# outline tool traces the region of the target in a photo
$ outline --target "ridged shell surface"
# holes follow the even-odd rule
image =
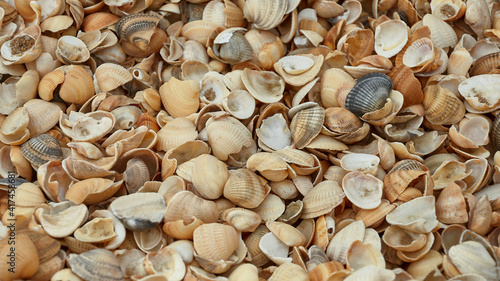
[[[102,249],[95,249],[78,255],[74,254],[70,254],[67,260],[68,263],[74,273],[85,280],[106,280],[110,281],[117,280],[123,280],[123,274],[120,268],[120,263],[117,257],[109,251]]]
[[[21,151],[23,155],[33,166],[37,167],[42,165],[50,161],[59,161],[63,159],[63,155],[62,150],[58,141],[53,137],[47,134],[43,134],[39,136],[29,140],[21,146]]]
[[[149,14],[136,13],[138,14],[131,14],[127,16],[120,18],[116,24],[116,30],[119,37],[125,40],[135,44],[137,40],[140,40],[144,38],[145,33],[150,33],[149,38],[153,34],[156,26],[160,20],[159,16]]]
[[[268,30],[273,28],[277,26],[281,21],[287,9],[288,0],[249,0],[245,2],[244,9],[244,14],[246,18],[250,21],[254,22],[257,27],[264,30]]]
[[[358,79],[356,84],[346,97],[345,108],[347,109],[359,117],[363,116],[366,113],[377,110],[383,107],[388,97],[393,85],[392,80],[387,75],[380,73],[372,73],[374,74],[369,74]]]
[[[492,131],[493,141],[494,146],[496,151],[499,151],[500,149],[500,115],[497,115],[493,123]]]
[[[491,71],[499,68],[500,66],[500,52],[494,52],[496,53],[491,53],[481,57],[477,59],[471,67],[469,73],[470,77],[477,75],[483,74],[487,74]]]

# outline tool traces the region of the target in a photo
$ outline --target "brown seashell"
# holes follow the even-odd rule
[[[21,146],[21,151],[23,155],[32,165],[32,166],[37,168],[42,165],[50,161],[57,161],[63,159],[63,154],[60,146],[58,141],[54,137],[44,134],[37,137],[32,138],[25,143]]]
[[[9,262],[10,258],[8,254],[13,252],[12,250],[13,246],[8,244],[8,239],[3,239],[0,243],[0,248],[3,254],[1,260],[2,262],[0,268],[0,279],[7,281],[22,279],[28,279],[35,274],[39,267],[39,259],[36,246],[35,245],[26,233],[17,233],[16,238],[15,254],[16,258],[15,267],[9,266]],[[10,268],[13,270],[8,270]]]
[[[120,268],[120,263],[117,257],[112,253],[103,249],[95,249],[78,255],[74,254],[69,254],[67,261],[72,271],[77,275],[85,280],[89,280],[97,278],[101,280],[123,280],[123,274]]]
[[[181,35],[185,37],[189,40],[195,40],[202,44],[202,45],[206,45],[207,41],[218,26],[217,24],[209,21],[201,20],[196,20],[187,23],[183,25],[181,31]]]
[[[326,214],[330,212],[337,206],[342,203],[343,199],[345,196],[340,186],[336,182],[327,180],[322,182],[317,185],[310,191],[306,195],[303,200],[304,208],[301,217],[303,219],[314,218]]]
[[[418,79],[414,75],[410,68],[405,65],[401,65],[393,68],[388,75],[393,82],[393,89],[398,91],[403,94],[404,97],[403,108],[413,105],[417,104],[422,103],[423,99],[423,93],[421,89],[421,85]]]
[[[160,17],[154,14],[133,13],[127,16],[121,18],[116,22],[116,26],[117,34],[120,38],[133,44],[143,51],[147,49],[156,26],[160,20]]]
[[[254,208],[260,205],[270,190],[268,186],[263,184],[255,173],[247,169],[238,169],[230,173],[228,179],[225,184],[223,192],[225,198],[238,205],[247,208]]]
[[[457,224],[466,223],[468,219],[465,200],[462,194],[459,186],[452,181],[447,187],[443,189],[436,201],[436,214],[439,221],[446,224]]]
[[[489,74],[492,70],[497,69],[500,67],[500,52],[494,52],[496,53],[491,53],[487,55],[483,56],[479,58],[474,62],[470,68],[469,73],[471,77],[476,75],[485,74]]]
[[[343,48],[351,65],[356,66],[361,59],[367,56],[372,54],[374,48],[375,42],[374,35],[372,31],[368,29],[359,30],[354,32],[354,34],[347,38],[343,46]]]
[[[191,80],[185,81],[181,81],[175,78],[171,78],[167,83],[163,84],[160,88],[160,94],[162,102],[166,109],[168,113],[175,117],[185,117],[193,113],[197,112],[199,105],[199,98],[200,86],[198,82]]]
[[[314,103],[308,104],[303,104],[296,107],[298,111],[293,117],[290,125],[290,129],[297,148],[301,149],[308,145],[321,131],[321,127],[324,121],[325,117],[325,111],[321,107]]]
[[[81,181],[80,181],[72,185],[66,193],[65,198],[77,204],[83,203],[87,205],[95,204],[106,200],[116,193],[123,183],[120,181],[116,183],[108,179],[93,178]]]
[[[438,125],[450,125],[459,122],[463,117],[465,113],[465,106],[451,91],[438,85],[433,85],[424,87],[424,98],[423,103],[425,110],[425,116],[430,123]]]
[[[116,23],[116,22],[121,18],[113,14],[105,12],[98,12],[85,16],[85,17],[82,24],[82,29],[84,32],[88,32],[96,30],[100,30],[110,26]]]
[[[221,260],[227,260],[238,247],[238,235],[233,227],[216,223],[209,223],[201,226],[196,229],[193,234],[194,248],[197,254],[202,258],[214,261]]]

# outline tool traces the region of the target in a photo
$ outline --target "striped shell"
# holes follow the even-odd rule
[[[131,14],[127,16],[120,18],[116,24],[116,29],[117,33],[120,38],[129,42],[133,44],[139,48],[143,51],[147,49],[151,38],[155,31],[155,28],[161,18],[153,14],[146,14],[138,13],[136,14]]]
[[[287,10],[288,2],[287,0],[249,0],[245,2],[243,11],[245,16],[249,21],[254,23],[259,29],[269,30],[277,26],[281,21]]]
[[[34,167],[38,167],[50,161],[59,161],[63,159],[63,153],[59,143],[55,138],[47,134],[43,134],[39,136],[29,140],[21,146],[21,151],[23,155]]]
[[[493,141],[494,146],[496,151],[500,150],[500,115],[497,115],[493,123],[492,131]]]
[[[378,110],[384,106],[391,90],[393,85],[392,80],[387,75],[380,73],[372,73],[364,76],[358,79],[355,85],[349,93],[346,98],[344,107],[359,117],[363,116],[366,113]]]

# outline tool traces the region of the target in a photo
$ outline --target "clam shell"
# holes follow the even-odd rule
[[[375,32],[375,52],[379,55],[389,58],[394,56],[402,50],[408,40],[408,34],[407,27],[406,23],[400,20],[390,20],[392,21],[387,21],[381,24],[377,25]]]
[[[197,138],[198,134],[196,130],[195,125],[188,119],[183,117],[179,117],[167,123],[157,134],[158,140],[156,146],[158,150],[168,151],[177,147],[189,141],[193,141]]]
[[[427,236],[421,233],[417,233],[395,226],[391,225],[385,230],[382,238],[384,242],[390,247],[396,250],[401,251],[411,252],[416,251],[422,248],[426,244],[427,240]]]
[[[247,208],[254,208],[260,205],[269,191],[270,191],[270,188],[263,185],[259,178],[251,170],[245,169],[238,169],[230,173],[228,179],[225,184],[223,193],[225,198],[240,206]]]
[[[389,92],[393,86],[392,81],[387,75],[379,73],[375,73],[364,76],[357,80],[355,85],[349,93],[346,98],[344,107],[359,117],[363,116],[366,113],[381,109],[389,96]]]
[[[211,199],[216,199],[220,197],[223,192],[224,186],[229,176],[227,165],[222,162],[215,157],[207,154],[205,154],[195,158],[194,163],[193,172],[191,176],[193,184],[197,190],[204,198]]]
[[[16,64],[20,64],[33,61],[39,57],[42,52],[41,35],[41,30],[38,25],[34,25],[27,28],[20,33],[15,36],[11,39],[2,44],[0,51],[1,55],[4,60],[3,64],[7,65]]]
[[[386,216],[386,221],[392,225],[397,225],[402,228],[419,233],[427,233],[434,229],[439,223],[436,216],[435,209],[435,197],[431,196],[425,196],[416,198],[399,206]],[[422,210],[417,214],[415,213],[415,209]]]
[[[73,273],[85,280],[91,280],[95,278],[102,280],[123,280],[124,276],[120,268],[120,264],[118,259],[115,255],[108,251],[103,249],[95,249],[78,255],[74,254],[69,254],[67,261]]]
[[[213,150],[213,155],[222,161],[226,161],[230,154],[239,153],[245,147],[250,147],[252,144],[252,137],[250,131],[238,121],[231,121],[236,119],[231,118],[226,121],[219,121],[217,120],[208,124],[206,128],[209,143]]]
[[[237,90],[230,92],[228,96],[227,96],[222,99],[222,105],[226,111],[235,117],[241,120],[251,117],[254,112],[255,108],[255,100],[253,96],[248,92],[244,90]]]
[[[329,244],[326,252],[328,257],[333,261],[337,261],[345,265],[348,251],[351,246],[356,240],[363,241],[365,234],[365,227],[362,221],[356,221],[351,223],[339,231],[332,239]]]
[[[37,168],[42,165],[50,161],[57,161],[63,159],[63,153],[60,146],[59,142],[55,138],[47,134],[43,134],[37,137],[32,138],[25,143],[21,146],[21,151],[23,155],[33,166]]]
[[[285,204],[281,198],[273,194],[268,194],[262,202],[257,208],[253,209],[253,211],[260,215],[263,221],[268,222],[277,220],[285,211]]]
[[[120,38],[133,44],[143,51],[147,49],[156,26],[160,22],[160,17],[154,14],[133,13],[127,16],[122,17],[116,22],[116,26],[117,34]]]
[[[29,123],[28,128],[30,132],[31,137],[35,137],[47,132],[58,123],[60,115],[62,111],[56,104],[48,102],[38,99],[34,99],[25,103],[23,106],[26,110],[29,116]]]
[[[70,235],[85,222],[88,216],[88,209],[84,204],[76,205],[70,202],[64,202],[62,203],[52,204],[50,207],[46,205],[40,205],[35,211],[35,216],[40,222],[45,232],[52,237],[57,238],[61,238]]]
[[[72,185],[66,193],[65,198],[77,204],[83,203],[89,205],[98,203],[106,200],[112,196],[122,185],[121,181],[115,183],[109,179],[93,178],[80,181]]]
[[[2,263],[0,267],[0,279],[8,281],[22,279],[28,279],[35,274],[39,267],[39,258],[36,247],[28,235],[19,233],[16,236],[16,246],[14,247],[8,244],[8,239],[3,239],[0,243],[0,248],[3,253],[12,253],[11,249],[14,248],[16,257],[15,270],[9,264],[10,257],[6,254],[2,256],[1,261]]]
[[[164,222],[171,222],[179,220],[182,220],[186,222],[190,221],[194,218],[197,218],[201,220],[206,223],[216,222],[218,218],[218,211],[217,206],[214,202],[203,199],[188,191],[180,191],[175,194],[170,200],[166,210],[165,215]]]
[[[425,111],[425,117],[430,123],[438,125],[448,125],[456,123],[462,119],[465,113],[465,106],[451,91],[438,85],[424,87],[424,98],[423,103]]]
[[[214,40],[213,48],[213,52],[215,56],[225,63],[235,64],[247,61],[253,58],[253,52],[249,42],[245,37],[243,33],[245,29],[239,28],[228,28],[217,35],[217,36]]]
[[[376,249],[375,247],[370,244],[364,244],[358,240],[352,244],[347,253],[346,262],[347,268],[355,271],[360,269],[366,266],[371,265],[381,268],[385,268],[386,263],[384,258],[381,252]]]
[[[309,278],[307,272],[301,267],[298,265],[291,263],[287,263],[280,265],[273,273],[269,279],[270,281],[289,280],[305,281],[310,279]]]
[[[379,206],[381,202],[383,183],[382,181],[370,175],[366,175],[360,172],[350,172],[344,176],[342,182],[342,186],[345,194],[348,199],[355,205],[363,209],[373,209]]]
[[[259,214],[253,211],[242,208],[230,208],[221,212],[220,215],[221,219],[227,222],[232,226],[238,231],[243,232],[253,232],[260,224],[262,220]]]
[[[212,32],[219,26],[217,24],[209,21],[201,20],[196,20],[187,23],[183,25],[181,31],[181,35],[185,37],[189,40],[195,40],[204,45],[207,43],[207,39],[211,36]]]
[[[495,94],[500,88],[500,83],[498,83],[498,79],[500,78],[500,74],[485,74],[481,75],[478,75],[465,80],[459,84],[458,89],[461,96],[463,96],[470,106],[476,110],[484,112],[494,110],[500,108],[500,98]]]
[[[316,104],[311,104],[307,106],[298,105],[297,107],[299,111],[294,115],[290,124],[290,130],[295,143],[295,146],[299,149],[301,149],[308,145],[321,131],[321,127],[324,121],[325,115],[325,111],[321,107]],[[302,107],[301,111],[299,107]]]
[[[421,85],[418,79],[414,75],[410,68],[404,65],[394,67],[388,75],[393,82],[393,89],[402,93],[404,97],[403,108],[413,105],[421,103],[423,100],[423,94]]]
[[[280,222],[267,222],[266,225],[271,232],[282,242],[286,245],[290,247],[300,246],[304,246],[306,243],[306,238],[299,230],[288,224]]]
[[[61,36],[58,40],[56,52],[56,56],[62,63],[69,64],[78,63],[82,63],[86,61],[90,58],[90,53],[87,47],[83,41],[75,37],[71,36]]]
[[[245,18],[254,23],[257,28],[264,30],[268,30],[273,28],[277,26],[281,21],[287,10],[288,6],[288,0],[280,0],[276,1],[270,0],[250,0],[245,2],[243,10]]]
[[[304,206],[303,211],[301,217],[303,219],[315,218],[328,213],[332,211],[335,207],[341,204],[345,195],[340,186],[335,181],[331,181],[327,180],[322,182],[317,185],[310,191],[304,196],[303,202]]]
[[[286,56],[282,58],[274,64],[274,70],[284,79],[287,84],[294,86],[302,86],[313,80],[319,73],[324,62],[324,57],[321,55],[317,56],[310,54],[305,54],[297,56]],[[311,60],[313,61],[313,65],[311,67]],[[306,57],[304,58],[298,58],[300,57]]]
[[[194,248],[196,252],[201,258],[213,261],[224,260],[228,259],[238,247],[238,235],[233,227],[216,223],[208,223],[210,224],[205,224],[199,227],[194,231],[193,236]]]
[[[423,25],[428,26],[431,31],[431,39],[434,45],[440,48],[450,47],[454,47],[458,41],[457,36],[454,30],[445,22],[441,19],[431,14],[428,14],[423,17]]]
[[[496,269],[496,262],[487,251],[483,245],[475,241],[467,241],[451,247],[448,254],[450,259],[453,264],[460,272],[465,274],[474,273],[484,277],[488,280],[494,280],[500,278]]]
[[[265,119],[264,118],[260,127],[256,129],[256,133],[259,138],[259,145],[260,147],[269,151],[282,149],[286,147],[291,146],[292,142],[291,132],[288,128],[286,120],[281,113],[277,113],[272,116]]]
[[[258,71],[249,69],[245,69],[241,75],[241,79],[245,87],[252,96],[256,99],[262,102],[267,103],[271,103],[280,101],[283,97],[283,92],[285,87],[285,83],[283,79],[279,76],[273,72],[267,71]]]
[[[108,92],[117,88],[123,85],[128,82],[132,81],[133,77],[131,73],[123,67],[119,65],[111,63],[105,63],[98,66],[96,70],[94,75],[97,81],[96,81],[101,91]]]
[[[172,78],[166,83],[161,86],[159,92],[164,106],[168,113],[174,117],[185,117],[189,115],[198,111],[199,103],[200,84],[198,82],[191,80],[185,81],[181,81],[175,78]]]
[[[95,218],[84,225],[80,228],[75,231],[74,235],[77,240],[84,242],[96,243],[105,242],[109,241],[113,239],[117,236],[113,228],[113,223],[112,219],[108,218]]]
[[[266,257],[270,259],[278,265],[289,263],[291,264],[292,258],[288,257],[289,247],[279,240],[280,239],[270,232],[269,233],[262,235],[258,243],[259,249]]]
[[[328,110],[333,107],[340,105],[340,101],[344,101],[347,95],[355,85],[356,80],[351,77],[348,73],[341,69],[336,68],[332,68],[325,71],[321,79],[321,99],[322,103]]]
[[[476,60],[475,61],[470,68],[469,73],[470,77],[483,74],[487,74],[496,69],[500,66],[500,52],[494,52],[481,57]],[[451,60],[451,55],[450,58]]]
[[[114,215],[121,220],[126,228],[135,231],[144,231],[152,228],[162,221],[166,210],[165,201],[161,195],[154,193],[135,193],[119,197],[110,204],[109,208]]]

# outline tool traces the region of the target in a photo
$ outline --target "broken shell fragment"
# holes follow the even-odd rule
[[[154,193],[135,193],[125,196],[121,196],[112,202],[109,207],[112,213],[121,220],[126,228],[135,231],[144,231],[153,228],[160,222],[161,222],[165,214],[166,208],[164,199],[160,194]]]

